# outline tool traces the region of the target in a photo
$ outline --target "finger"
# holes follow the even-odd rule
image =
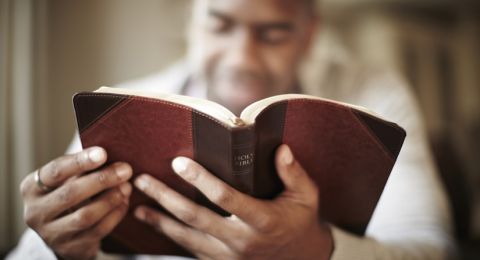
[[[57,187],[71,177],[82,174],[88,171],[95,169],[104,164],[107,158],[107,155],[104,149],[100,147],[91,147],[75,154],[65,155],[49,162],[38,170],[41,182],[46,186],[52,188]],[[35,193],[33,194],[45,193],[45,191],[38,187],[34,179],[34,173],[31,173],[22,183],[21,188],[22,194]]]
[[[137,187],[147,195],[157,201],[162,206],[180,220],[200,231],[211,235],[225,241],[231,239],[230,233],[233,232],[239,233],[240,231],[235,225],[231,225],[231,222],[220,216],[209,209],[198,205],[169,187],[163,183],[148,175],[145,174],[138,177],[135,181],[135,186]]]
[[[140,220],[155,228],[159,232],[163,233],[188,250],[196,255],[220,255],[219,252],[226,249],[226,245],[217,239],[202,232],[189,227],[151,208],[142,206],[136,209],[134,215]]]
[[[261,219],[266,219],[263,211],[254,210],[262,206],[260,201],[236,190],[219,179],[214,176],[199,164],[188,158],[184,157],[176,157],[172,163],[172,167],[176,173],[180,175],[185,180],[200,190],[208,199],[228,212],[235,215],[249,224],[255,224]]]
[[[311,205],[316,203],[318,195],[318,188],[295,158],[291,150],[287,145],[283,144],[277,149],[275,161],[277,172],[285,187],[285,191],[278,197],[281,198],[287,197],[296,200],[302,204]],[[312,196],[313,193],[316,196]]]
[[[92,259],[97,255],[99,248],[99,241],[113,230],[123,218],[127,212],[128,206],[124,203],[122,203],[103,218],[93,227],[71,238],[70,241],[64,241],[64,243],[57,251],[60,255],[66,258],[79,259]]]
[[[127,181],[132,175],[132,168],[126,163],[117,162],[103,169],[86,175],[65,184],[47,195],[41,199],[43,202],[43,208],[45,213],[46,219],[53,219],[61,213],[75,206],[81,202],[97,194],[102,191],[118,185]]]
[[[113,229],[117,226],[127,213],[128,209],[128,204],[122,203],[114,210],[109,213],[98,223],[89,230],[86,230],[84,235],[91,238],[95,240],[100,240],[112,232]]]
[[[64,240],[62,244],[55,247],[55,252],[56,259],[95,259],[99,251],[99,243],[91,240],[92,239],[71,239],[66,241]]]
[[[117,187],[109,190],[88,204],[67,215],[64,216],[48,224],[47,229],[58,234],[65,234],[61,237],[69,236],[88,229],[95,225],[109,213],[123,203],[124,204],[128,204],[128,200],[132,189],[130,183],[124,183]]]
[[[40,176],[43,183],[50,187],[56,187],[64,182],[64,181],[73,176],[79,175],[97,168],[106,162],[107,156],[106,151],[100,147],[92,147],[71,155],[66,155],[54,160],[46,165],[47,166],[41,168]]]

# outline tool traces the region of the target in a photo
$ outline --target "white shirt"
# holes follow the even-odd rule
[[[306,73],[303,84],[307,93],[362,106],[374,111],[381,116],[402,126],[408,133],[402,149],[367,229],[365,237],[359,237],[332,226],[334,245],[333,259],[444,259],[452,257],[456,251],[452,231],[450,209],[443,187],[432,159],[418,107],[409,88],[398,76],[388,71],[364,67],[354,63],[344,55],[323,57],[320,64],[314,67],[313,73]],[[199,97],[205,97],[205,89],[183,89],[190,72],[185,63],[178,63],[166,71],[143,78],[118,85],[118,87],[139,89],[158,90],[165,92],[181,93]],[[54,255],[35,232],[29,229],[24,234],[16,249],[6,259],[55,259]],[[77,135],[66,153],[79,151],[81,146]],[[110,259],[111,257],[101,253],[99,258]],[[139,259],[150,259],[147,255]]]

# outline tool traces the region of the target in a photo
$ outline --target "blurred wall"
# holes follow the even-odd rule
[[[102,85],[111,85],[156,71],[181,58],[185,49],[184,30],[188,16],[189,0],[144,0],[140,1],[116,0],[91,0],[73,1],[51,0],[0,0],[0,168],[0,227],[0,254],[15,244],[24,228],[22,204],[18,191],[18,186],[23,177],[48,161],[63,154],[73,135],[75,127],[71,98],[75,92],[95,89]]]
[[[14,242],[24,226],[22,219],[22,206],[18,190],[18,185],[22,177],[34,167],[33,134],[33,97],[32,92],[34,79],[30,76],[33,70],[33,50],[32,5],[30,1],[24,1],[0,0],[0,7],[0,141],[0,213],[0,251]]]
[[[78,91],[95,89],[103,85],[111,85],[156,71],[163,68],[183,55],[185,46],[183,29],[186,23],[188,1],[148,0],[137,1],[119,0],[91,0],[73,1],[51,0],[42,2],[44,10],[45,34],[38,36],[43,38],[43,59],[42,64],[46,69],[39,93],[41,99],[38,103],[42,118],[36,121],[42,130],[37,139],[37,163],[42,163],[61,154],[72,137],[75,125],[71,103],[71,95]]]
[[[456,237],[459,243],[461,259],[478,259],[480,255],[480,164],[479,160],[480,150],[480,15],[480,2],[464,0],[454,1],[443,0],[435,1],[426,0],[420,1],[396,0],[384,1],[366,0],[360,1],[336,0],[325,0],[323,4],[323,20],[348,47],[347,49],[358,59],[372,65],[394,68],[406,78],[416,94],[423,113],[431,145],[444,186],[450,199]]]

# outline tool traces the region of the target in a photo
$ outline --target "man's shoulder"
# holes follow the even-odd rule
[[[380,94],[385,91],[404,91],[409,88],[407,82],[395,68],[374,63],[361,58],[349,49],[345,47],[341,40],[331,37],[322,37],[306,61],[305,65],[302,69],[302,83],[307,93],[334,99],[351,103],[355,103],[361,99],[366,95],[375,95],[374,93]]]

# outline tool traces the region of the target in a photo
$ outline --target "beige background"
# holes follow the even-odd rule
[[[75,91],[92,90],[102,85],[110,85],[153,72],[163,68],[180,57],[184,53],[185,46],[183,30],[185,23],[187,1],[164,1],[152,0],[133,1],[103,0],[71,1],[53,0],[47,4],[45,49],[47,69],[43,94],[48,92],[38,104],[49,117],[39,123],[46,123],[42,128],[47,130],[40,139],[45,141],[38,144],[39,161],[45,161],[58,155],[65,147],[66,142],[70,139],[74,124],[70,97]]]
[[[17,190],[18,184],[24,176],[40,165],[62,154],[72,136],[75,127],[71,101],[72,94],[78,91],[94,89],[101,85],[110,85],[157,71],[183,56],[186,47],[184,29],[189,16],[189,0],[76,0],[0,0],[0,213],[0,252],[13,246],[24,227],[22,220],[22,207]],[[322,40],[341,39],[357,57],[373,64],[395,68],[409,80],[419,97],[433,145],[438,153],[451,152],[459,157],[460,168],[448,160],[443,172],[449,176],[462,173],[467,187],[459,186],[460,211],[477,221],[467,228],[477,240],[480,236],[480,163],[478,159],[480,152],[480,37],[479,5],[474,1],[425,1],[323,0]],[[472,211],[462,210],[469,198],[474,200]],[[448,148],[441,147],[446,141]]]

